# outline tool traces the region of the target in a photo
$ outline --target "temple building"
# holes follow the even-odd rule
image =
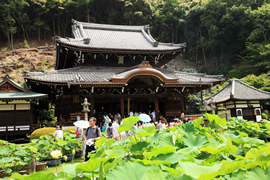
[[[212,103],[216,106],[217,110],[219,116],[227,119],[227,120],[231,117],[236,117],[242,119],[254,121],[258,122],[262,120],[262,104],[267,101],[270,101],[270,92],[263,91],[253,87],[246,84],[240,79],[231,79],[227,85],[221,90],[217,93],[210,97],[204,100],[208,103]]]
[[[81,104],[86,97],[91,104],[90,109],[90,115],[99,118],[105,113],[120,113],[122,117],[126,116],[129,111],[144,112],[155,110],[157,117],[161,113],[168,119],[176,116],[180,116],[181,112],[186,112],[185,101],[186,94],[197,92],[211,87],[223,81],[223,77],[216,75],[197,74],[166,70],[161,68],[163,66],[183,51],[186,46],[186,43],[178,44],[156,42],[150,33],[149,26],[136,26],[114,25],[87,23],[72,20],[73,24],[72,27],[74,38],[56,38],[56,47],[57,51],[55,71],[29,72],[25,72],[24,76],[27,86],[33,91],[43,93],[47,93],[51,102],[55,104],[58,120],[61,114],[64,119],[74,121],[76,112],[81,112],[82,108]]]
[[[39,103],[39,101],[48,99],[48,95],[46,94],[35,93],[24,88],[15,82],[14,82],[7,74],[0,83],[0,139],[14,139],[21,135],[30,134],[35,127],[32,125],[37,123],[36,109]]]

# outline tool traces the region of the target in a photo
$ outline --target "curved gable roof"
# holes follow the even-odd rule
[[[164,84],[179,84],[178,79],[167,76],[160,71],[156,70],[158,69],[153,69],[151,65],[146,61],[143,62],[138,66],[133,67],[135,68],[130,68],[127,70],[126,70],[123,72],[116,74],[111,78],[111,82],[114,83],[121,83],[126,84],[132,78],[136,76],[147,75],[154,76],[161,80]]]

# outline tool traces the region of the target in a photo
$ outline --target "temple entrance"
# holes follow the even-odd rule
[[[144,113],[149,114],[150,111],[150,113],[155,109],[154,102],[155,101],[148,101],[148,99],[146,98],[142,99],[137,99],[131,100],[130,105],[130,110],[134,111],[132,112]]]

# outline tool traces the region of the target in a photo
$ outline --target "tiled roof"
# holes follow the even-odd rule
[[[73,20],[72,30],[75,38],[57,38],[57,42],[68,45],[80,47],[96,49],[100,49],[125,50],[125,51],[129,50],[136,51],[136,50],[141,51],[141,50],[146,51],[174,51],[176,52],[183,49],[187,45],[184,43],[180,44],[166,43],[160,43],[154,40],[150,33],[148,25],[144,26],[137,26],[115,25],[111,25],[90,23],[86,23]],[[86,38],[90,39],[90,43],[88,44],[84,42],[84,39],[88,39]]]
[[[231,79],[230,81],[229,79],[229,84],[227,85],[221,90],[217,93],[210,97],[204,100],[209,103],[213,97],[213,102],[214,102],[218,103],[227,101],[231,99],[238,100],[270,100],[270,93],[265,91],[263,91],[248,85],[243,82],[242,80],[238,79]]]
[[[17,100],[34,99],[39,99],[48,98],[48,95],[46,94],[37,93],[33,92],[1,92],[0,95],[0,100]]]
[[[12,80],[8,74],[6,74],[4,78],[0,83],[0,87],[7,82],[13,86],[14,87],[18,89],[23,92],[27,92],[28,90],[23,87],[19,84]]]
[[[7,75],[6,75],[3,80],[3,81],[0,82],[0,86],[1,86],[7,82],[12,85],[13,85],[13,87],[17,88],[22,92],[0,92],[0,100],[12,100],[33,99],[37,99],[48,98],[48,95],[46,94],[36,93],[31,91],[24,88],[20,85],[15,82]]]
[[[124,71],[127,67],[115,67],[95,66],[81,66],[77,67],[52,71],[34,72],[25,72],[25,79],[34,79],[40,81],[54,82],[58,83],[75,82],[109,82],[109,78],[110,79],[120,73]],[[184,73],[184,72],[165,70],[166,69],[155,68],[155,71],[159,71],[163,74],[169,78],[178,79],[180,83],[192,83],[196,84],[203,83],[219,82],[222,81],[222,76],[210,76],[203,74]]]

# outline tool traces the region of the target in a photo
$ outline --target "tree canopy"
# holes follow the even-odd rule
[[[269,59],[270,49],[269,39],[270,15],[270,7],[269,0],[247,0],[243,1],[227,0],[124,0],[15,0],[2,0],[0,6],[1,10],[0,15],[0,38],[1,42],[8,42],[9,48],[13,50],[13,41],[17,40],[21,41],[35,38],[40,41],[42,39],[50,39],[56,36],[71,37],[71,19],[75,19],[80,21],[109,24],[132,25],[143,25],[150,24],[152,36],[158,41],[174,43],[186,42],[187,46],[186,51],[182,54],[183,58],[187,59],[200,69],[199,72],[205,72],[209,74],[223,74],[229,77],[241,78],[250,74],[259,75],[262,73],[267,73],[270,69],[270,63]]]

